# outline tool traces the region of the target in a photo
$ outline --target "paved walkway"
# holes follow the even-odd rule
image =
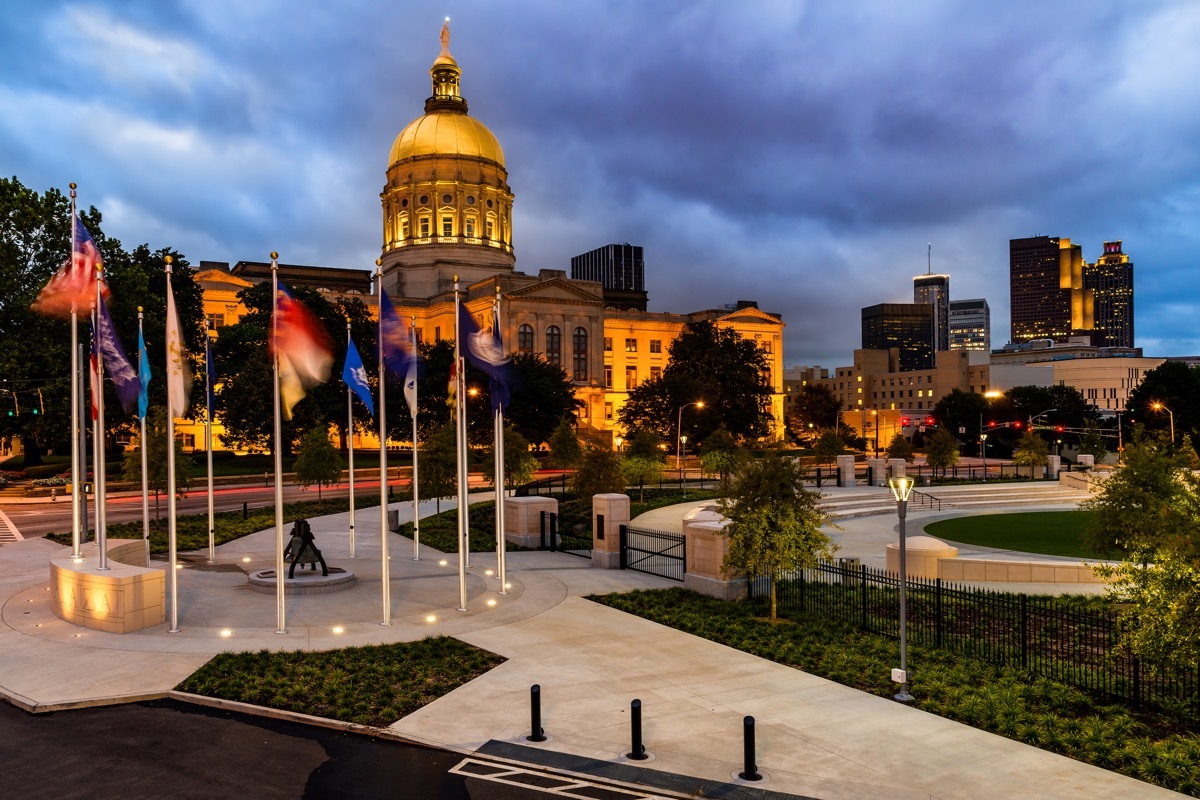
[[[509,592],[500,595],[493,554],[474,554],[468,573],[468,612],[457,612],[458,586],[455,558],[424,550],[419,561],[412,560],[411,542],[390,533],[393,625],[381,626],[378,514],[360,512],[356,517],[358,558],[349,560],[346,514],[311,520],[317,540],[329,563],[352,568],[360,579],[353,589],[337,594],[288,598],[288,634],[275,634],[275,596],[249,592],[244,572],[272,565],[273,532],[262,532],[218,548],[218,565],[188,559],[180,571],[180,633],[167,633],[165,625],[122,636],[75,628],[49,614],[47,559],[65,549],[39,538],[0,547],[0,691],[20,706],[45,710],[161,696],[217,652],[246,649],[320,649],[448,634],[506,656],[508,662],[391,726],[393,735],[469,753],[492,741],[507,741],[613,763],[627,763],[629,701],[643,701],[649,769],[730,783],[741,765],[742,718],[752,714],[758,721],[758,764],[768,779],[756,788],[823,798],[1116,798],[1176,796],[1164,790],[875,697],[586,601],[585,594],[678,584],[638,573],[593,569],[589,561],[561,553],[525,552],[509,554]],[[527,744],[529,686],[543,686],[543,716],[549,742]],[[409,506],[393,505],[406,518]]]

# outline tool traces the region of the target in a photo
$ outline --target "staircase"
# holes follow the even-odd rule
[[[940,502],[940,510],[966,509],[1002,506],[1068,504],[1076,504],[1091,497],[1088,492],[1047,481],[979,484],[931,487],[922,487],[919,494]],[[823,506],[832,516],[844,518],[883,514],[895,514],[896,502],[889,489],[882,487],[857,487],[852,489],[828,490]],[[938,510],[925,501],[910,500],[909,510]]]

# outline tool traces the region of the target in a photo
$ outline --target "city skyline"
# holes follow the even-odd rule
[[[81,204],[102,210],[105,232],[126,243],[177,247],[191,262],[260,260],[273,249],[289,262],[366,269],[380,256],[379,205],[391,140],[420,113],[442,18],[451,16],[451,51],[463,69],[462,90],[473,115],[493,131],[504,149],[514,195],[513,236],[518,270],[569,269],[571,257],[617,241],[645,247],[645,280],[652,311],[706,308],[747,299],[784,316],[786,364],[843,365],[858,345],[861,307],[907,301],[932,241],[932,271],[952,276],[952,300],[986,297],[992,309],[995,348],[1008,341],[1008,241],[1037,234],[1070,237],[1095,262],[1105,241],[1121,239],[1137,264],[1137,343],[1150,356],[1200,353],[1200,339],[1189,322],[1200,310],[1190,266],[1200,240],[1200,159],[1192,143],[1200,110],[1187,62],[1199,66],[1200,9],[1163,1],[1120,12],[1078,3],[987,8],[855,3],[837,8],[780,2],[741,7],[701,3],[673,13],[629,3],[428,4],[391,9],[363,2],[330,9],[301,3],[18,3],[0,10],[0,40],[10,57],[0,87],[8,113],[0,123],[1,169],[37,191],[79,182]]]

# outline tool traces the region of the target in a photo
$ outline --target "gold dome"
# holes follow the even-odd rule
[[[424,115],[407,125],[396,138],[391,148],[389,164],[394,165],[403,160],[423,156],[460,156],[480,158],[504,167],[504,155],[499,142],[486,126],[464,113],[446,110],[439,110]]]

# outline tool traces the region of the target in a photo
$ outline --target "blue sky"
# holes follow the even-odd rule
[[[106,232],[126,243],[176,247],[192,260],[262,260],[275,249],[286,263],[372,267],[382,237],[379,199],[392,138],[422,112],[442,19],[451,16],[452,44],[471,114],[490,127],[504,148],[515,200],[514,237],[519,269],[568,268],[570,256],[613,241],[644,245],[652,310],[689,311],[750,298],[786,320],[785,362],[844,366],[859,343],[859,308],[881,302],[911,302],[911,277],[925,271],[927,244],[932,242],[934,271],[950,273],[952,298],[987,297],[992,309],[994,347],[1008,341],[1008,239],[1038,234],[1071,237],[1095,261],[1105,239],[1122,239],[1136,266],[1136,341],[1151,356],[1200,354],[1200,80],[1200,4],[1192,2],[731,2],[557,1],[430,2],[223,0],[9,1],[0,8],[0,170],[39,191],[78,182],[81,202],[103,211]]]

